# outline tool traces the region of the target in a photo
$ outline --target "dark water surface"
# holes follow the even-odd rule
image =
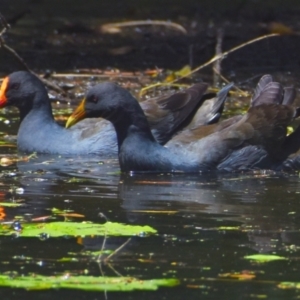
[[[56,216],[54,220],[105,222],[105,218],[111,221],[134,225],[150,225],[158,231],[156,235],[134,237],[106,264],[96,262],[94,254],[86,255],[87,251],[99,251],[103,244],[103,237],[59,238],[24,238],[13,236],[0,237],[0,273],[11,274],[12,279],[17,275],[33,274],[55,276],[64,274],[114,277],[129,276],[143,280],[167,278],[179,279],[179,285],[175,287],[161,287],[156,291],[113,292],[93,292],[57,289],[42,291],[30,291],[14,288],[0,288],[0,299],[20,299],[25,296],[34,299],[262,299],[299,299],[300,265],[300,181],[298,173],[280,174],[264,171],[245,174],[163,175],[120,175],[117,160],[102,160],[97,157],[62,157],[41,155],[26,162],[24,155],[17,156],[16,148],[0,145],[0,158],[19,158],[18,162],[0,166],[0,216],[2,222],[11,222],[19,218],[25,221],[52,215],[53,208],[78,215],[64,218]],[[81,1],[22,1],[0,0],[0,10],[12,23],[12,30],[6,35],[6,42],[19,52],[33,70],[42,73],[47,69],[59,72],[76,72],[84,68],[118,68],[131,71],[157,67],[177,70],[192,61],[194,67],[210,59],[215,54],[216,30],[224,28],[223,49],[228,49],[267,32],[261,25],[272,21],[282,22],[300,32],[298,1],[230,1],[231,7],[222,1],[194,1],[163,1],[144,1],[140,6],[134,1],[92,1],[87,5]],[[242,87],[253,87],[259,76],[268,72],[285,85],[293,84],[299,89],[299,56],[300,34],[269,39],[245,48],[222,62],[222,74]],[[142,28],[128,29],[118,35],[101,34],[99,26],[107,22],[140,19],[163,19],[181,23],[187,30],[189,35],[183,36],[168,29]],[[16,134],[18,125],[16,112],[10,109],[0,114],[0,141],[5,134]],[[1,75],[20,69],[20,65],[9,54],[2,51],[0,57]],[[116,250],[127,241],[128,237],[107,237],[105,250]],[[256,262],[245,258],[253,254],[276,255],[285,259],[266,262]],[[19,202],[24,205],[15,208],[1,206],[1,202]],[[128,52],[116,56],[112,50],[127,45]],[[212,82],[211,68],[198,75]],[[289,289],[282,282],[293,282]],[[138,89],[144,84],[139,82]]]
[[[20,238],[9,236],[0,238],[1,261],[0,266],[1,273],[53,275],[67,274],[85,274],[91,276],[129,276],[142,279],[175,278],[180,280],[179,286],[166,288],[161,287],[156,291],[112,292],[92,292],[67,290],[29,291],[18,289],[1,288],[0,293],[2,300],[26,296],[36,299],[70,298],[81,299],[187,299],[239,299],[266,298],[271,299],[295,299],[299,296],[298,289],[283,289],[280,283],[288,281],[295,283],[299,282],[300,226],[299,193],[300,183],[298,174],[276,174],[268,172],[260,172],[245,174],[169,175],[119,175],[117,160],[101,161],[96,157],[77,157],[63,158],[55,156],[40,155],[28,162],[23,161],[1,168],[1,202],[21,202],[23,206],[15,208],[2,207],[2,221],[13,221],[17,216],[27,220],[50,215],[53,208],[82,215],[82,218],[71,217],[66,219],[74,221],[92,221],[96,223],[105,222],[101,214],[111,221],[135,225],[150,225],[158,231],[156,235],[135,237],[111,259],[110,265],[97,263],[93,255],[81,255],[85,251],[100,251],[104,237],[62,238]],[[245,256],[255,254],[271,254],[281,256],[284,260],[261,263],[246,260]],[[114,250],[127,241],[127,237],[109,237],[106,242],[105,250]],[[1,157],[7,157],[7,153],[17,153],[14,148],[1,147]],[[4,125],[8,132],[16,130],[14,121],[9,125]],[[65,257],[77,260],[61,261]]]

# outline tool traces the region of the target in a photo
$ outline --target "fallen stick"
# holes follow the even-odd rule
[[[5,50],[9,53],[21,64],[24,69],[31,73],[40,78],[40,79],[48,88],[60,93],[65,96],[65,91],[57,85],[46,79],[41,77],[30,69],[27,64],[24,60],[14,49],[7,45],[3,36],[10,28],[11,27],[7,22],[3,15],[0,12],[0,21],[3,27],[3,28],[0,33],[0,48],[4,49]]]

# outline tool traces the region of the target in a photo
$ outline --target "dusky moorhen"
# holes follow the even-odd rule
[[[117,134],[120,166],[122,171],[127,172],[131,171],[136,172],[194,172],[216,170],[227,160],[237,159],[243,161],[245,153],[249,157],[249,150],[253,157],[253,161],[260,161],[260,157],[256,156],[255,151],[266,153],[272,162],[278,159],[281,147],[286,139],[287,127],[294,118],[298,116],[298,110],[290,106],[281,104],[284,97],[284,91],[280,84],[274,83],[267,76],[261,80],[266,80],[262,89],[258,86],[250,108],[246,114],[237,118],[226,126],[199,139],[194,137],[182,145],[169,149],[160,145],[155,141],[143,112],[135,98],[127,91],[112,83],[105,83],[97,85],[90,89],[85,98],[68,120],[66,127],[71,125],[84,116],[89,118],[102,117],[112,122]]]
[[[103,120],[96,122],[92,124],[78,125],[71,129],[67,129],[57,124],[53,116],[50,101],[46,90],[42,82],[34,75],[25,71],[19,71],[11,74],[3,80],[0,90],[0,107],[11,106],[15,106],[19,109],[20,115],[20,125],[17,138],[18,150],[25,152],[37,152],[41,153],[81,155],[90,154],[97,154],[107,156],[112,156],[117,155],[117,143],[116,134],[114,129],[110,122]],[[166,96],[147,100],[141,103],[148,120],[154,136],[162,144],[166,143],[181,125],[188,116],[192,114],[193,110],[207,99],[203,96],[207,88],[207,83],[197,83],[185,91],[176,93],[170,96]],[[222,95],[221,101],[216,101],[221,108],[225,99]],[[221,113],[218,110],[216,114]]]

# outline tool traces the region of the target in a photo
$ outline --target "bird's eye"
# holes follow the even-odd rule
[[[12,83],[10,86],[10,88],[14,90],[18,90],[20,86],[20,83]]]
[[[98,101],[98,97],[94,96],[92,96],[90,100],[92,101],[90,102],[97,103]]]

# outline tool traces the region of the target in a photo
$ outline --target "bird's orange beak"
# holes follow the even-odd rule
[[[9,81],[9,79],[7,76],[3,81],[0,88],[0,108],[2,108],[6,106],[7,106],[7,102],[6,93]]]
[[[85,109],[85,99],[82,100],[82,101],[72,114],[68,119],[65,126],[67,128],[69,128],[77,123],[81,120],[85,118],[86,114]]]

